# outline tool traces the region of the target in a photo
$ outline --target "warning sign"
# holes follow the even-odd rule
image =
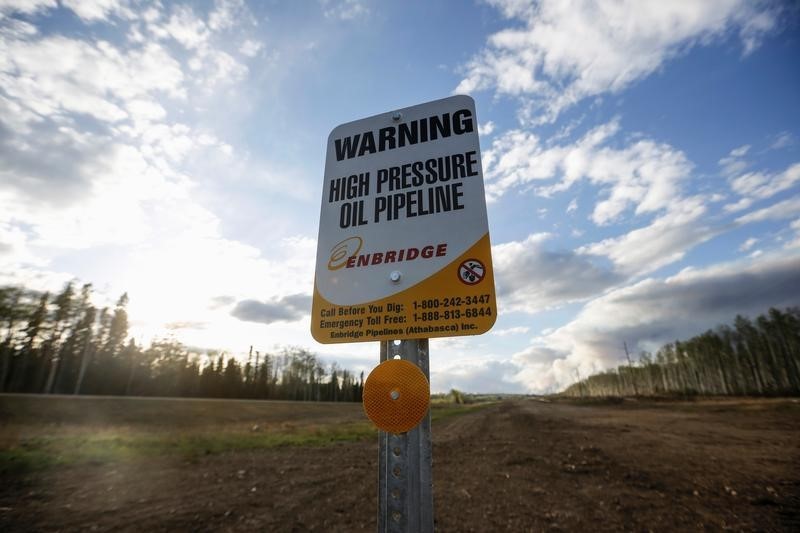
[[[481,334],[489,330],[496,320],[496,304],[482,170],[474,102],[469,96],[455,96],[341,125],[333,130],[328,140],[321,209],[311,327],[313,338],[323,343],[408,339]]]

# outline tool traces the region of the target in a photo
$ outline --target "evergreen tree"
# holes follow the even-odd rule
[[[21,304],[23,294],[23,290],[18,287],[0,287],[0,323],[5,330],[0,330],[2,333],[2,341],[0,344],[0,392],[6,391],[7,386],[11,369],[11,365],[15,350],[14,341],[19,332],[18,331],[19,324],[24,323],[25,311]]]
[[[84,284],[77,296],[72,281],[52,300],[49,295],[14,287],[0,287],[0,391],[94,394],[241,397],[319,401],[359,401],[363,390],[364,373],[357,380],[355,374],[332,363],[329,371],[314,353],[302,347],[285,347],[274,353],[249,350],[246,362],[221,352],[193,353],[174,338],[155,338],[146,349],[128,337],[127,293],[121,295],[112,313],[107,307],[99,311],[92,305],[92,285]],[[205,355],[206,363],[200,364]]]

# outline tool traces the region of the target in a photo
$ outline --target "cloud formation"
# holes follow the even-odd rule
[[[457,364],[439,363],[433,363],[431,386],[432,391],[447,392],[454,389],[476,393],[488,393],[500,391],[511,393],[526,393],[526,386],[514,378],[520,371],[518,366],[511,361],[495,359],[486,360],[461,360]]]
[[[738,175],[730,179],[731,190],[741,197],[737,202],[725,206],[726,212],[736,212],[748,208],[756,201],[766,199],[796,186],[800,181],[800,163],[794,163],[781,172],[774,173],[760,172],[750,172]],[[726,170],[730,171],[730,167]]]
[[[689,250],[719,234],[723,230],[710,225],[702,220],[707,211],[703,197],[697,196],[674,202],[665,214],[658,217],[649,224],[619,236],[606,239],[579,247],[580,252],[606,257],[612,261],[616,270],[629,276],[636,276],[651,272],[682,259]]]
[[[319,0],[323,9],[323,13],[326,18],[345,21],[356,19],[360,17],[364,17],[368,15],[370,11],[364,0]]]
[[[217,232],[215,215],[190,200],[193,179],[186,174],[184,164],[191,153],[219,151],[223,156],[230,153],[229,146],[215,138],[211,133],[174,119],[173,112],[191,120],[185,108],[196,92],[213,88],[218,65],[192,64],[175,51],[168,34],[159,30],[174,21],[189,12],[176,5],[171,16],[158,3],[134,13],[121,2],[81,2],[64,4],[93,27],[104,22],[131,28],[124,41],[95,40],[83,34],[49,33],[19,18],[5,17],[0,21],[0,82],[0,223],[12,227],[23,223],[26,238],[39,245],[84,249],[98,244],[146,243],[156,231],[168,229],[171,221],[214,236]],[[222,51],[215,48],[215,29],[229,27],[219,22],[211,24],[232,2],[218,2],[204,23],[203,43],[197,43],[197,53],[219,58]],[[12,4],[4,9],[9,13],[33,12],[33,6]],[[34,11],[44,14],[54,5],[39,3]],[[242,72],[244,65],[236,61],[229,67]],[[147,40],[137,37],[143,30],[151,33]],[[176,234],[186,229],[171,227]],[[224,76],[228,83],[236,77]]]
[[[767,207],[750,212],[737,218],[736,221],[739,224],[744,224],[764,221],[767,220],[781,220],[795,217],[800,211],[800,196],[795,196],[775,203]]]
[[[547,335],[535,338],[527,349],[515,354],[514,361],[520,369],[516,379],[523,381],[532,391],[564,387],[576,379],[576,370],[583,376],[618,365],[624,360],[623,342],[627,342],[632,351],[657,349],[665,343],[687,338],[719,325],[730,323],[737,314],[756,316],[771,307],[783,308],[796,305],[800,298],[800,256],[765,255],[749,260],[718,265],[703,269],[687,269],[667,279],[646,279],[631,285],[615,289],[589,302],[571,322]]]
[[[602,199],[595,204],[591,218],[596,224],[605,225],[613,222],[631,207],[635,214],[653,213],[664,209],[680,197],[682,182],[690,176],[692,165],[683,153],[667,144],[644,138],[634,140],[622,148],[611,147],[610,142],[620,131],[620,121],[615,120],[594,128],[573,143],[548,146],[532,133],[522,130],[512,130],[495,139],[483,158],[489,200],[496,199],[513,189],[540,184],[535,190],[539,194],[547,196],[566,190],[582,179],[601,188],[598,196]],[[547,182],[557,179],[555,184]]]
[[[566,251],[550,251],[545,248],[545,242],[553,236],[544,233],[530,235],[522,241],[514,241],[493,246],[492,252],[500,307],[506,311],[521,311],[531,313],[577,301],[584,300],[601,293],[607,288],[621,281],[621,277],[613,272],[593,264],[588,256]]]
[[[243,321],[267,324],[282,321],[293,321],[298,320],[309,314],[311,306],[311,296],[306,294],[296,294],[265,301],[260,301],[251,299],[239,301],[231,311],[231,315],[238,319]]]
[[[706,44],[736,31],[741,39],[744,55],[758,47],[762,35],[776,26],[777,13],[763,5],[742,0],[709,0],[701,2],[663,2],[656,0],[576,0],[572,1],[544,0],[535,3],[517,0],[490,0],[506,17],[523,25],[497,32],[489,37],[487,47],[466,65],[464,77],[456,88],[456,93],[470,93],[478,90],[493,89],[498,93],[521,96],[526,104],[524,115],[535,122],[551,122],[566,108],[584,99],[606,93],[617,93],[654,72],[670,59],[699,44]]]
[[[264,46],[253,30],[255,21],[242,1],[218,0],[205,11],[203,7],[153,2],[128,11],[126,2],[82,2],[61,4],[79,17],[69,25],[49,24],[50,17],[63,16],[55,2],[3,4],[0,19],[0,283],[24,284],[31,287],[53,289],[74,276],[53,265],[54,257],[80,257],[82,265],[104,265],[81,269],[113,292],[127,290],[132,296],[129,310],[137,336],[151,337],[166,328],[180,327],[182,340],[211,346],[235,334],[251,336],[247,324],[230,316],[229,305],[251,293],[270,295],[304,290],[313,276],[313,249],[304,237],[277,236],[269,242],[269,258],[256,246],[236,240],[223,230],[223,219],[204,198],[211,160],[233,178],[249,155],[235,150],[205,126],[203,113],[217,112],[221,94],[231,94],[248,74],[248,61]],[[249,164],[246,176],[265,172],[261,165]],[[230,295],[234,300],[209,302],[210,295]]]

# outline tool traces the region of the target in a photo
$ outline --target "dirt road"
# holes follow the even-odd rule
[[[506,402],[434,425],[434,494],[437,531],[721,531],[800,531],[800,404],[795,400],[755,400],[686,402],[632,402],[586,405],[521,400]],[[209,531],[374,531],[377,445],[373,440],[320,447],[292,447],[208,456],[192,462],[164,459],[66,467],[4,479],[0,489],[0,531]]]

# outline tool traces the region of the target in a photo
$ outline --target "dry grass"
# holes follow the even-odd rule
[[[72,464],[121,461],[144,457],[174,454],[191,459],[202,455],[285,446],[323,445],[374,437],[377,432],[366,418],[359,403],[284,402],[249,400],[96,397],[0,395],[0,472],[24,471]],[[436,403],[432,408],[433,422],[481,408],[481,404],[466,406]]]

